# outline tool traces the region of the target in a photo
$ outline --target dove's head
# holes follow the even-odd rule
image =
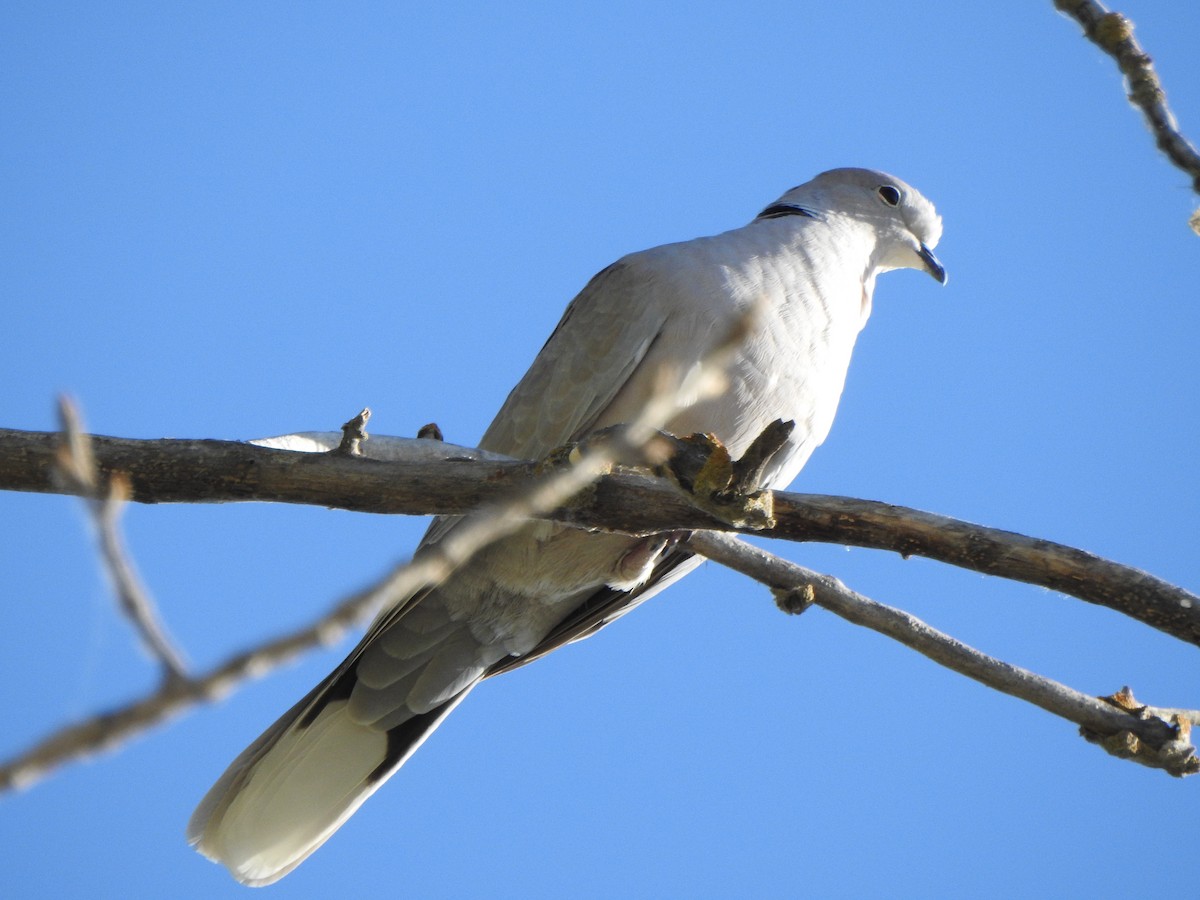
[[[809,182],[792,189],[770,210],[788,207],[804,211],[818,219],[827,219],[842,216],[866,223],[874,230],[876,241],[872,262],[878,271],[906,268],[923,270],[945,285],[947,278],[946,272],[932,252],[942,234],[942,221],[931,203],[919,192],[901,180],[880,171],[856,168],[842,168],[824,172]]]

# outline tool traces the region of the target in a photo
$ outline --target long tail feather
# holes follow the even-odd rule
[[[283,716],[235,760],[199,804],[188,825],[188,839],[200,853],[226,866],[239,881],[252,886],[267,885],[286,875],[326,841],[390,775],[396,771],[475,685],[471,685],[429,711],[413,715],[387,731],[354,721],[335,677],[329,679]]]

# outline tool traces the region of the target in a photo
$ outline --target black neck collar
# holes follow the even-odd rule
[[[762,219],[767,219],[793,215],[797,215],[812,218],[817,218],[815,214],[811,211],[801,207],[784,204],[776,204],[765,209],[755,218]]]

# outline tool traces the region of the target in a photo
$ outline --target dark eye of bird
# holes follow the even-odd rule
[[[878,190],[878,194],[883,201],[888,205],[894,207],[898,206],[901,200],[901,193],[895,186],[889,185],[883,185]]]

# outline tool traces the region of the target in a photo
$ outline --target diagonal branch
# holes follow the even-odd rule
[[[1200,772],[1200,763],[1188,738],[1192,721],[1200,721],[1200,713],[1175,711],[1170,723],[1156,716],[1139,717],[1112,703],[1088,696],[1030,671],[991,657],[937,630],[909,614],[856,593],[836,579],[802,567],[754,547],[734,537],[713,532],[692,534],[688,546],[710,559],[761,582],[783,595],[781,606],[787,606],[792,593],[800,594],[800,605],[816,604],[852,622],[897,640],[947,668],[1076,723],[1101,744],[1106,738],[1130,734],[1137,737],[1137,750],[1129,752],[1127,742],[1121,744],[1125,754],[1139,762],[1181,776]]]
[[[1056,8],[1079,23],[1088,39],[1115,60],[1126,80],[1129,101],[1142,112],[1159,148],[1175,166],[1191,177],[1194,191],[1200,195],[1200,153],[1182,133],[1167,103],[1165,90],[1153,66],[1153,61],[1136,40],[1133,23],[1119,12],[1112,12],[1095,0],[1055,0]],[[1200,209],[1191,219],[1190,225],[1200,235]]]
[[[366,589],[344,599],[332,609],[307,625],[233,656],[202,674],[164,680],[157,689],[134,701],[63,727],[10,759],[0,763],[0,791],[31,786],[63,765],[118,746],[199,703],[219,700],[245,680],[263,675],[314,648],[336,642],[351,627],[369,616],[377,607],[375,589]]]
[[[589,486],[619,459],[653,457],[661,424],[679,411],[677,396],[689,396],[699,403],[722,389],[721,365],[735,343],[730,339],[682,377],[665,369],[657,373],[663,384],[679,384],[678,390],[661,389],[644,405],[636,421],[553,457],[523,489],[458,521],[441,540],[421,547],[410,563],[398,567],[375,585],[340,602],[333,610],[300,629],[235,656],[202,676],[191,678],[181,666],[152,693],[118,709],[68,725],[8,761],[0,762],[0,791],[29,786],[63,764],[120,744],[198,702],[214,700],[249,676],[263,674],[315,646],[338,638],[351,624],[437,584],[484,547],[520,529]],[[79,467],[81,481],[69,487],[72,494],[94,490],[96,469],[90,457],[90,442],[80,434],[73,411],[66,418],[66,443],[77,448],[67,461],[85,460]],[[325,457],[358,459],[368,410],[344,425],[344,438]],[[143,633],[155,636],[154,620],[141,610]]]

